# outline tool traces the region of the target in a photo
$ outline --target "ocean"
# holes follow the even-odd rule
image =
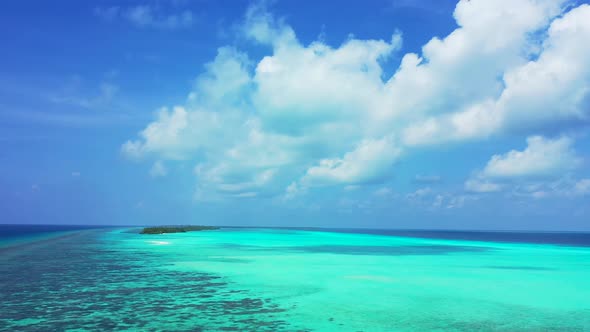
[[[116,331],[510,331],[590,331],[590,234],[574,233],[408,231],[247,228],[227,228],[211,231],[156,235],[141,235],[138,228],[94,228],[78,226],[0,226],[0,331],[63,331],[67,330]]]

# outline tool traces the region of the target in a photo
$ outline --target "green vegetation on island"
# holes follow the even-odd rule
[[[142,230],[139,234],[155,234],[176,233],[180,233],[193,231],[216,230],[220,227],[210,226],[159,226],[157,227],[147,227]]]

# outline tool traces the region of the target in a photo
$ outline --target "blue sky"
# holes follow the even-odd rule
[[[310,3],[290,0],[264,1],[195,1],[181,0],[24,2],[0,4],[0,40],[4,46],[0,58],[0,223],[135,224],[202,224],[398,228],[590,230],[590,127],[590,14],[590,6],[578,0],[471,0],[455,1],[383,0]]]

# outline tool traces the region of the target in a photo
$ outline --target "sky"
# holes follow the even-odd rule
[[[36,1],[26,0],[0,3],[0,221],[4,224],[90,224],[115,225],[196,224],[216,225],[409,229],[531,230],[590,230],[590,6],[584,1],[556,0],[427,0],[312,1],[172,0]]]

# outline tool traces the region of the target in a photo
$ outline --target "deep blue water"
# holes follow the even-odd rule
[[[586,232],[536,232],[514,231],[464,231],[442,230],[403,230],[381,229],[349,229],[294,227],[277,228],[269,227],[273,229],[304,230],[344,233],[371,234],[377,235],[424,238],[494,242],[528,243],[539,244],[547,244],[590,247],[590,233]],[[72,225],[0,225],[0,243],[20,238],[24,239],[38,236],[49,235],[55,233],[98,228],[103,228],[106,226]],[[230,227],[233,228],[243,228],[241,227]]]
[[[494,242],[522,243],[537,244],[548,244],[570,246],[577,246],[590,247],[590,232],[560,232],[508,231],[469,231],[447,230],[405,230],[385,229],[327,228],[301,227],[274,228],[274,229],[303,230],[342,233],[365,234],[405,237],[456,240]]]
[[[337,229],[329,231],[335,232],[371,234],[395,236],[458,240],[475,241],[498,242],[548,244],[574,246],[590,246],[590,233],[576,232],[545,232],[503,231],[462,231],[440,230],[383,230],[361,229]]]
[[[98,228],[98,226],[71,225],[70,225],[0,225],[0,238],[9,238],[28,235],[33,234],[58,232],[71,231],[85,229]]]
[[[6,225],[0,224],[0,247],[7,245],[12,245],[24,242],[34,241],[67,233],[67,232],[90,229],[99,228],[99,226],[69,225]]]

